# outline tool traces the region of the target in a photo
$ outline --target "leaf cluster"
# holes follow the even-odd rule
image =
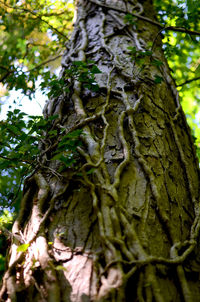
[[[44,80],[40,83],[40,87],[44,94],[48,90],[47,96],[50,98],[51,97],[57,97],[63,93],[67,93],[70,92],[70,88],[72,81],[73,80],[77,80],[82,83],[84,88],[87,88],[92,91],[96,92],[100,89],[95,79],[95,75],[101,73],[101,72],[98,68],[94,63],[93,61],[84,62],[82,61],[73,61],[71,67],[65,70],[65,74],[61,77],[63,78],[58,78],[55,74],[51,76],[50,72],[48,71],[44,74],[43,79]]]
[[[17,0],[0,0],[0,82],[6,85],[8,90],[15,89],[20,90],[31,98],[35,91],[37,79],[43,76],[47,70],[51,70],[60,65],[61,54],[64,49],[64,43],[68,40],[68,36],[72,28],[71,20],[72,22],[74,8],[72,4],[67,4],[63,1],[59,1],[41,0],[42,1],[34,0],[19,1]]]
[[[59,160],[62,164],[59,170],[59,172],[60,172],[65,169],[76,165],[78,156],[77,147],[81,146],[82,144],[81,139],[80,141],[80,136],[83,132],[82,129],[77,129],[63,136],[62,137],[58,143],[58,144],[51,160]]]
[[[140,70],[139,74],[144,69],[146,65],[151,65],[156,67],[159,72],[160,72],[160,66],[164,65],[163,64],[163,62],[154,58],[152,50],[140,51],[142,50],[137,50],[136,47],[129,46],[127,48],[133,61],[139,66],[140,66]],[[157,74],[156,74],[153,79],[155,84],[159,84],[163,81],[163,77]]]
[[[99,89],[98,85],[95,79],[95,74],[97,74],[102,73],[94,63],[95,62],[91,61],[88,60],[87,62],[79,61],[74,61],[72,64],[71,68],[70,68],[65,71],[66,75],[66,78],[70,77],[77,80],[82,83],[84,88],[87,88],[92,91],[98,91]]]
[[[134,26],[132,25],[136,26],[137,24],[137,20],[135,16],[134,18],[134,16],[130,14],[126,14],[124,18],[124,22],[128,24]]]
[[[142,61],[140,60],[146,58],[144,57],[152,56],[153,52],[152,54],[152,51],[149,50],[145,51],[137,50],[135,46],[134,47],[130,46],[126,48],[130,51],[130,53],[131,55],[134,60],[134,61],[138,62]]]
[[[194,135],[197,139],[195,142],[198,151],[200,147],[199,110],[200,96],[200,90],[199,86],[200,80],[200,62],[199,58],[200,48],[199,44],[200,36],[196,35],[196,36],[185,33],[169,31],[163,31],[164,36],[163,41],[163,46],[167,60],[171,70],[172,76],[175,80],[183,108],[190,126]],[[189,0],[186,1],[182,0],[171,1],[167,0],[162,1],[154,0],[155,7],[157,11],[159,22],[165,26],[177,26],[192,30],[200,31],[200,21],[199,17],[200,13],[199,1]]]
[[[39,152],[39,143],[43,135],[43,131],[46,127],[48,123],[42,116],[29,116],[29,119],[27,120],[28,115],[18,109],[7,112],[7,120],[0,121],[0,131],[1,135],[0,140],[0,186],[1,192],[0,205],[1,207],[10,206],[21,197],[19,193],[21,190],[22,180],[36,165]]]
[[[62,131],[53,128],[53,121],[59,116],[52,116],[47,119],[41,116],[29,116],[17,108],[13,112],[9,111],[7,115],[7,120],[0,122],[0,131],[1,135],[0,140],[0,207],[1,210],[6,207],[12,208],[14,206],[16,210],[21,196],[21,189],[24,178],[37,167],[41,167],[40,160],[41,153],[40,150],[40,144],[44,141],[50,142],[47,149],[51,149],[51,146],[54,142],[54,150],[49,155],[51,160],[58,160],[62,163],[61,170],[75,165],[77,156],[76,150],[81,144],[80,136],[83,130],[75,130],[67,134]]]

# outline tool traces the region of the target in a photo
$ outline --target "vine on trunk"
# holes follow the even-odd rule
[[[180,294],[172,287],[173,295],[179,295],[179,301],[183,297],[185,301],[195,301],[183,266],[195,250],[200,227],[198,188],[194,181],[199,178],[194,149],[183,152],[183,144],[191,142],[191,137],[182,112],[175,87],[168,73],[168,67],[158,46],[152,58],[164,64],[157,66],[147,64],[141,68],[136,60],[133,62],[129,49],[133,46],[137,54],[146,53],[149,35],[156,36],[158,23],[154,20],[147,35],[145,24],[138,34],[135,24],[124,24],[124,13],[138,9],[137,15],[141,22],[148,20],[141,15],[147,8],[133,1],[118,1],[115,8],[106,1],[102,4],[95,0],[86,1],[78,0],[78,17],[70,44],[63,59],[62,77],[78,61],[84,68],[91,59],[102,73],[96,73],[96,81],[99,87],[99,91],[93,91],[78,78],[74,78],[71,83],[72,89],[55,99],[51,100],[45,109],[45,117],[58,114],[57,126],[69,133],[70,129],[82,129],[80,136],[82,144],[77,147],[80,157],[78,161],[80,175],[76,175],[69,166],[58,175],[52,172],[58,170],[58,163],[50,161],[51,152],[44,157],[44,164],[48,169],[39,169],[28,180],[27,188],[24,194],[20,214],[13,227],[13,234],[20,235],[24,243],[30,244],[25,254],[17,251],[20,242],[12,244],[9,267],[4,278],[0,296],[2,300],[7,294],[12,301],[17,301],[18,292],[28,291],[31,285],[35,286],[41,299],[50,301],[47,297],[53,297],[54,301],[61,301],[62,291],[58,282],[61,278],[55,264],[61,261],[65,270],[63,274],[68,281],[72,280],[70,297],[71,301],[82,301],[87,298],[91,301],[128,301],[126,294],[134,286],[133,301],[137,295],[138,301],[170,301],[170,295],[165,296],[162,291],[163,286],[162,279],[158,274],[159,268],[163,276],[169,266],[175,271],[181,290]],[[84,190],[89,193],[92,203],[91,217],[96,216],[89,228],[84,247],[79,247],[76,229],[71,229],[75,239],[71,247],[66,245],[60,230],[67,228],[63,222],[55,226],[57,213],[62,216],[60,209],[67,212],[72,204],[72,213],[85,202],[75,197]],[[168,183],[178,175],[168,156],[174,151],[178,168],[182,169],[184,186],[183,198],[186,205],[191,204],[195,211],[190,215],[195,218],[190,231],[184,227],[184,219],[191,220],[188,213],[182,207],[179,200],[174,198],[172,186]],[[72,273],[78,269],[74,259],[79,259],[84,268],[91,265],[88,283],[81,293]],[[98,250],[87,248],[87,241],[98,221],[98,232],[100,239]],[[33,273],[35,268],[43,272],[43,282],[39,284],[40,279]],[[174,217],[179,218],[178,225],[183,233],[174,229]],[[154,81],[158,71],[163,80],[158,86]],[[155,232],[154,223],[159,236],[154,235],[154,246],[149,237]],[[67,258],[59,256],[59,250],[67,253]],[[48,238],[54,236],[52,247],[48,243]],[[134,176],[131,186],[127,176]],[[174,216],[172,212],[178,204],[178,209]],[[63,249],[56,248],[56,242],[60,244]],[[160,248],[158,241],[164,237]],[[193,159],[188,160],[188,151]],[[169,149],[163,151],[162,141],[164,146]],[[79,271],[77,280],[81,279]],[[81,183],[82,187],[74,188]],[[181,187],[177,183],[177,191]],[[167,284],[171,286],[171,279]]]

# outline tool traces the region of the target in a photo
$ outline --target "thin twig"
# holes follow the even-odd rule
[[[164,31],[166,30],[166,31],[170,30],[168,31],[172,30],[170,31],[180,32],[192,35],[199,35],[200,37],[200,32],[196,31],[192,31],[181,27],[167,26],[168,27],[164,27],[160,29],[156,35],[156,38],[155,36],[151,49],[152,53],[157,39],[160,34]]]
[[[199,35],[200,37],[200,33],[199,31],[195,31],[191,30],[181,27],[167,26],[168,27],[163,27],[163,30],[173,30],[171,31],[186,33],[192,35]]]
[[[125,9],[121,8],[119,8],[102,3],[101,3],[96,0],[88,0],[91,2],[102,7],[106,7],[106,8],[114,10],[120,12],[126,13],[131,15],[137,18],[148,22],[161,28],[161,32],[164,30],[170,30],[178,32],[187,33],[191,35],[196,35],[200,36],[200,32],[199,31],[195,31],[191,30],[181,27],[168,26],[166,27],[162,25],[158,22],[143,16],[142,15],[130,12]]]
[[[54,61],[60,57],[64,56],[62,55],[64,54],[61,54],[57,56],[48,60],[44,61],[38,65],[34,67],[33,68],[23,72],[25,73],[23,74],[26,74],[35,70],[53,61]],[[10,74],[16,72],[16,70],[12,70],[8,71],[4,76],[1,77],[3,78],[0,78],[0,82],[3,82],[9,75]],[[3,68],[1,65],[0,68],[7,70],[5,69],[7,68]]]
[[[43,19],[42,20],[43,15],[39,15],[32,11],[28,9],[15,6],[11,6],[6,3],[2,1],[0,1],[0,3],[4,5],[4,6],[8,8],[12,8],[14,10],[18,10],[26,12],[31,14],[31,15],[35,16],[36,19],[38,19],[43,22],[47,24],[49,27],[50,28],[54,31],[59,35],[60,35],[66,39],[68,40],[68,37],[67,37],[61,32],[56,28],[52,26],[49,22]]]
[[[200,76],[198,77],[197,77],[187,80],[184,82],[180,84],[176,85],[176,87],[180,87],[190,83],[194,81],[200,80]]]
[[[39,68],[44,65],[48,64],[50,62],[54,61],[60,57],[64,56],[62,55],[64,54],[61,54],[57,56],[48,60],[47,60],[36,66],[31,69],[29,69],[29,70],[24,72],[24,73],[28,73],[34,70]]]
[[[32,164],[33,162],[34,161],[30,161],[26,159],[12,158],[7,157],[0,154],[0,158],[10,161],[14,161],[17,160],[18,162]]]

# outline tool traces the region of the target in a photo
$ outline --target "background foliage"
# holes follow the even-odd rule
[[[58,97],[63,90],[67,92],[71,89],[65,84],[70,77],[79,79],[88,89],[98,91],[98,86],[95,82],[95,74],[100,72],[92,62],[75,62],[71,69],[66,71],[65,78],[59,79],[56,74],[56,69],[60,64],[61,58],[69,39],[73,28],[72,23],[74,12],[74,5],[72,1],[60,0],[55,1],[49,0],[0,0],[0,96],[12,94],[17,90],[32,99],[40,81],[40,89],[49,97]],[[47,131],[50,136],[58,136],[56,130],[51,128],[52,122],[57,117],[47,120],[40,116],[28,116],[20,110],[16,109],[8,112],[6,120],[0,121],[0,210],[1,214],[0,221],[1,234],[0,239],[0,275],[4,269],[5,246],[9,243],[9,230],[12,224],[12,220],[19,207],[22,186],[24,179],[37,165],[40,154],[39,149],[40,142]],[[162,30],[164,50],[174,79],[181,98],[182,105],[193,133],[197,148],[197,153],[200,158],[200,129],[199,124],[200,112],[199,108],[200,96],[200,67],[199,48],[200,34],[192,35],[182,32]],[[198,1],[192,0],[162,0],[154,0],[159,22],[165,27],[172,26],[191,30],[200,31],[200,8]],[[75,131],[69,134],[64,133],[58,143],[57,153],[55,153],[53,159],[61,161],[63,165],[74,165],[76,161],[75,153],[80,132]],[[140,61],[151,54],[148,49],[142,54],[137,53],[133,46],[131,50],[134,59]],[[129,13],[125,18],[125,22],[133,25],[137,24],[137,19],[133,19]],[[156,79],[159,85],[160,79]],[[6,233],[6,237],[2,235]]]
[[[164,34],[163,45],[168,62],[171,69],[171,74],[175,81],[182,105],[187,117],[187,119],[193,133],[193,136],[196,142],[198,156],[200,159],[200,154],[199,150],[200,144],[200,129],[199,125],[200,115],[199,107],[200,101],[200,59],[199,55],[200,51],[200,35],[190,35],[186,33],[167,31],[162,31],[162,34]],[[155,6],[158,13],[158,19],[165,27],[170,26],[182,27],[191,30],[200,31],[200,21],[199,17],[200,13],[200,8],[199,1],[193,0],[189,0],[163,1],[155,0]]]

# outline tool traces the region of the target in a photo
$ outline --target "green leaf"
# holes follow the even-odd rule
[[[80,67],[85,66],[83,67],[87,66],[85,62],[81,61],[75,61],[72,63],[74,66],[77,66],[79,67],[82,66]]]
[[[137,53],[136,47],[128,46],[127,49],[130,50],[131,54],[136,54],[136,51]]]
[[[71,138],[79,138],[79,137],[83,132],[83,130],[82,129],[78,129],[76,130],[75,130],[71,132],[70,132],[64,137]]]
[[[50,159],[53,160],[60,160],[60,159],[62,155],[62,153],[59,153],[55,155]]]
[[[95,170],[95,168],[91,168],[89,171],[88,170],[86,174],[88,175],[92,174]]]
[[[134,16],[130,14],[126,14],[124,18],[124,22],[127,23],[129,23],[131,25],[135,25],[137,20],[135,16],[134,18]]]
[[[52,130],[48,132],[48,134],[50,137],[54,137],[57,136],[58,132],[57,134],[57,130]]]
[[[15,114],[15,115],[19,113],[21,111],[18,109],[14,109],[13,114]]]
[[[93,64],[91,71],[91,73],[95,74],[99,74],[102,73],[95,64],[94,66]]]
[[[159,67],[163,65],[163,62],[155,59],[153,60],[152,60],[151,64],[157,67]]]
[[[30,245],[31,244],[24,244],[20,245],[17,249],[17,252],[26,252],[28,248]]]
[[[200,76],[200,64],[199,64],[196,69],[195,72],[195,74],[196,76]]]
[[[196,142],[197,138],[196,136],[192,134],[192,136],[191,134],[194,144]]]
[[[155,75],[154,81],[156,84],[160,84],[163,80],[163,77],[159,76],[160,75]]]
[[[76,163],[76,160],[72,158],[74,157],[68,157],[61,155],[59,159],[60,161],[64,163],[66,167],[70,167],[71,166],[75,163]]]
[[[7,126],[8,130],[9,130],[15,134],[17,135],[20,134],[20,133],[17,127],[13,125],[7,124]]]
[[[59,116],[60,115],[54,115],[49,117],[48,116],[48,121],[52,121],[57,119]]]
[[[57,270],[62,270],[66,271],[68,270],[64,267],[60,265],[59,265],[54,268]]]
[[[145,56],[151,56],[153,54],[152,51],[142,51],[144,52],[140,52],[139,51],[140,55]]]

